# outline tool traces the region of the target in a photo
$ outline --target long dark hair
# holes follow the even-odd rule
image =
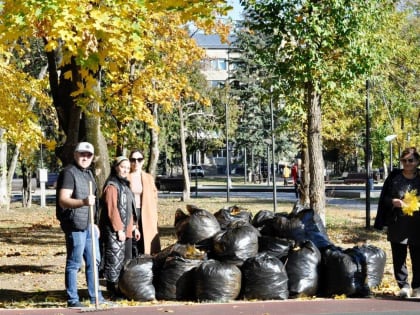
[[[136,148],[132,150],[129,155],[129,158],[131,158],[134,153],[140,153],[143,157],[144,159],[144,155],[142,151],[143,150],[141,150],[137,148]]]

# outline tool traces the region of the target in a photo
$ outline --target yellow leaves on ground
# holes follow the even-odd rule
[[[402,210],[405,215],[412,216],[414,212],[415,211],[419,211],[420,201],[419,195],[418,197],[417,194],[417,190],[413,190],[409,191],[404,194],[403,202],[404,200],[404,205],[402,208]]]

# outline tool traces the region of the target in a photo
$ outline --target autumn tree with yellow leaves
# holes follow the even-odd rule
[[[23,155],[23,159],[29,158],[35,149],[32,143],[40,143],[42,135],[41,129],[38,123],[38,119],[33,110],[35,104],[41,108],[47,106],[47,96],[44,92],[45,88],[42,81],[34,78],[22,72],[18,65],[13,64],[14,56],[8,52],[0,49],[0,81],[1,90],[0,97],[0,139],[0,205],[8,205],[11,186],[11,182],[17,160],[17,153],[22,147]],[[12,162],[8,167],[7,163],[7,143],[16,143],[14,155],[13,153]]]
[[[77,142],[83,140],[92,142],[96,149],[96,166],[99,183],[104,181],[109,169],[108,148],[120,145],[130,137],[136,136],[131,129],[136,122],[145,122],[153,130],[157,130],[153,107],[168,110],[178,102],[182,91],[200,102],[200,98],[188,85],[186,74],[180,71],[200,58],[201,54],[195,43],[189,36],[187,25],[191,23],[207,32],[216,31],[225,36],[227,27],[219,23],[218,16],[225,15],[229,7],[224,0],[163,1],[81,0],[30,0],[20,1],[4,0],[0,5],[1,14],[0,29],[0,45],[21,58],[30,52],[30,40],[40,40],[43,44],[43,53],[47,57],[49,88],[58,122],[60,138],[55,152],[64,164],[72,160],[72,152]]]

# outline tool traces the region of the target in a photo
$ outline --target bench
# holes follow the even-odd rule
[[[182,177],[166,177],[158,176],[156,179],[156,186],[160,191],[173,192],[182,192],[184,189],[184,178]]]
[[[344,179],[344,184],[355,184],[359,183],[363,184],[366,183],[366,173],[349,173]]]

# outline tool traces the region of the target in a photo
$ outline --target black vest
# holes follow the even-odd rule
[[[77,199],[86,199],[90,192],[89,182],[92,182],[92,192],[95,196],[97,188],[94,177],[90,169],[82,169],[73,164],[68,166],[60,173],[58,181],[57,190],[56,215],[61,224],[63,231],[86,230],[88,227],[90,220],[90,206],[84,206],[72,209],[62,209],[59,205],[58,199],[59,195],[59,191],[62,187],[62,181],[65,173],[69,173],[73,179],[74,182],[72,198]],[[95,204],[93,211],[96,218],[97,208]]]

